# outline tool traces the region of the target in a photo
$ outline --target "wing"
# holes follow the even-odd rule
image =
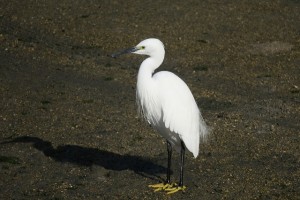
[[[179,77],[172,73],[163,71],[163,72],[156,73],[153,77],[157,82],[158,88],[158,96],[161,102],[163,118],[166,127],[170,129],[170,131],[177,133],[189,151],[193,153],[194,157],[197,157],[199,150],[199,145],[200,139],[204,137],[207,133],[207,127],[203,119],[193,96],[190,90],[186,84]]]

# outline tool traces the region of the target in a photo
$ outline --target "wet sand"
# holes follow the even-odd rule
[[[275,1],[173,1],[169,3],[162,1],[89,1],[84,3],[80,1],[12,1],[0,2],[0,104],[0,199],[300,199],[300,141],[299,136],[300,122],[300,80],[299,37],[300,5],[298,1],[289,0]],[[165,180],[167,157],[165,141],[137,115],[135,101],[135,89],[137,71],[143,56],[127,55],[114,60],[107,55],[124,48],[131,47],[148,37],[157,37],[165,43],[166,57],[161,70],[172,71],[183,79],[190,87],[206,121],[213,131],[208,140],[202,147],[196,160],[189,152],[186,156],[185,177],[186,192],[174,194],[170,197],[161,192],[154,193],[147,185]],[[179,156],[174,154],[172,181],[179,181]]]

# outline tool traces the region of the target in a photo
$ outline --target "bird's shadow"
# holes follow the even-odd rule
[[[161,180],[162,178],[157,175],[166,172],[166,168],[141,157],[137,156],[127,155],[122,155],[95,148],[89,148],[76,145],[61,145],[54,149],[51,142],[43,140],[37,137],[23,136],[22,137],[18,137],[8,141],[3,142],[0,144],[17,143],[31,143],[34,148],[42,152],[45,156],[50,157],[56,161],[66,163],[71,163],[76,164],[82,166],[88,166],[96,165],[104,167],[105,169],[118,171],[125,170],[131,170],[140,175],[153,179],[157,179]]]

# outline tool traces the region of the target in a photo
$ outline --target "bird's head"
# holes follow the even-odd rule
[[[163,43],[158,39],[153,38],[149,38],[140,42],[139,44],[134,47],[129,48],[117,53],[110,55],[115,58],[123,54],[129,53],[133,53],[143,55],[147,55],[151,57],[157,55],[165,57],[164,56],[165,52]]]
[[[135,48],[135,51],[132,53],[144,55],[153,56],[156,54],[164,52],[164,46],[162,42],[158,39],[152,38],[144,40],[138,44]]]

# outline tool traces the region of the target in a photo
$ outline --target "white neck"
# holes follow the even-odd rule
[[[136,94],[137,98],[137,102],[140,112],[141,110],[146,119],[152,123],[154,123],[156,119],[160,119],[159,115],[161,114],[160,109],[157,109],[146,103],[150,99],[153,101],[155,101],[157,93],[157,87],[156,82],[152,77],[153,74],[155,70],[156,69],[161,65],[164,59],[165,52],[163,46],[161,47],[163,48],[158,49],[153,53],[148,58],[143,61],[139,69],[137,80],[137,89]]]

